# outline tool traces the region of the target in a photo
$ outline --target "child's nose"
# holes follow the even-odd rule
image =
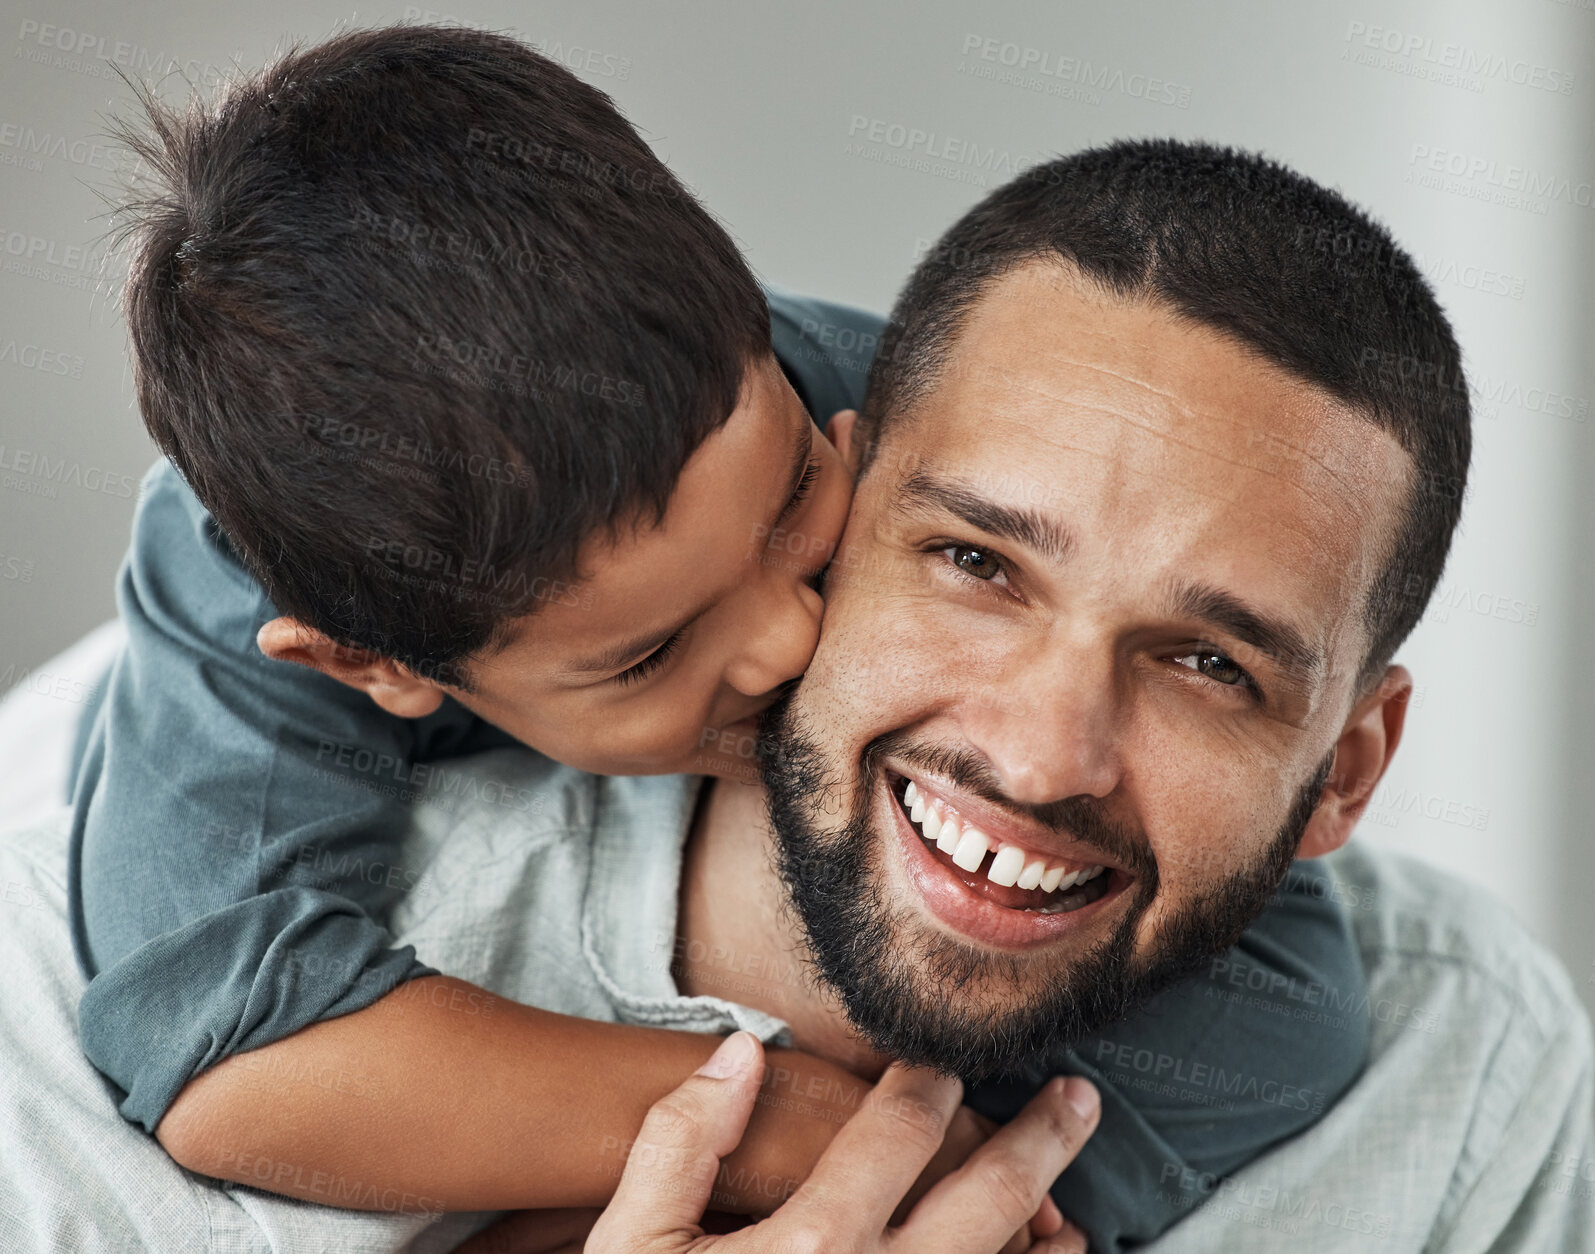
[[[759,607],[758,625],[727,672],[727,681],[736,691],[749,696],[762,696],[804,672],[816,648],[824,603],[818,593],[806,583],[781,581],[783,585]]]

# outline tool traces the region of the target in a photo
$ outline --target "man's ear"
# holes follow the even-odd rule
[[[304,665],[368,695],[383,711],[402,718],[413,719],[428,716],[440,708],[445,694],[441,686],[421,678],[397,662],[374,653],[342,645],[294,618],[280,617],[266,623],[256,636],[259,650],[271,659]]]
[[[1337,743],[1331,773],[1297,850],[1300,858],[1320,857],[1344,846],[1367,807],[1400,742],[1413,685],[1410,673],[1402,666],[1390,666],[1377,686],[1354,706]]]
[[[856,451],[853,440],[858,414],[856,410],[849,409],[840,411],[833,416],[827,426],[825,434],[837,450],[850,473],[856,478],[858,467]]]

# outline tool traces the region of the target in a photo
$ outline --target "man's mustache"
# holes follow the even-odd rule
[[[1156,891],[1157,863],[1143,835],[1111,817],[1100,799],[1087,795],[1077,795],[1037,804],[1020,802],[1005,794],[988,759],[968,746],[923,744],[910,732],[898,731],[879,736],[867,746],[862,756],[864,785],[871,786],[888,758],[940,775],[963,790],[1016,817],[1055,832],[1070,842],[1079,842],[1105,853],[1107,859],[1135,876],[1143,893]]]
[[[1142,901],[1151,899],[1158,886],[1157,863],[1143,835],[1112,818],[1099,798],[1078,795],[1039,804],[1023,803],[1005,795],[987,758],[967,746],[924,744],[911,732],[900,730],[883,734],[867,744],[861,757],[856,812],[862,814],[887,757],[935,773],[990,804],[1105,854],[1107,859],[1135,877]],[[785,683],[758,720],[759,758],[765,764],[786,758],[783,732],[805,742],[807,734],[791,723],[791,697],[802,681],[799,676]],[[805,782],[809,792],[823,788],[830,782],[813,777]]]

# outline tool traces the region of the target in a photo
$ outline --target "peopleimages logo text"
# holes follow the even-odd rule
[[[902,123],[855,114],[851,117],[848,132],[849,138],[932,160],[944,161],[956,166],[967,166],[979,171],[1009,176],[1019,173],[1033,163],[1007,150],[993,146],[984,148],[976,142]]]
[[[1576,182],[1565,176],[1537,171],[1529,167],[1503,163],[1481,154],[1414,143],[1409,154],[1409,166],[1418,169],[1547,201],[1559,200],[1586,208],[1595,207],[1595,185],[1586,179]]]
[[[1352,20],[1344,37],[1347,43],[1412,60],[1420,61],[1481,79],[1492,79],[1568,96],[1573,90],[1574,76],[1568,71],[1522,58],[1484,52],[1466,45],[1448,41],[1438,42],[1429,36],[1395,28]]]
[[[1017,74],[1070,83],[1102,92],[1113,93],[1158,104],[1188,109],[1192,98],[1192,87],[1157,76],[1105,63],[970,33],[964,36],[962,51],[965,56],[1010,70]]]

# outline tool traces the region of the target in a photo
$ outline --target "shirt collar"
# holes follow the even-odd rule
[[[764,1012],[713,996],[683,997],[670,971],[677,949],[678,907],[685,846],[704,779],[694,776],[598,777],[593,818],[593,853],[581,916],[583,952],[622,1022],[715,1033],[745,1029],[776,1045],[790,1045],[790,1033],[784,1021]]]

